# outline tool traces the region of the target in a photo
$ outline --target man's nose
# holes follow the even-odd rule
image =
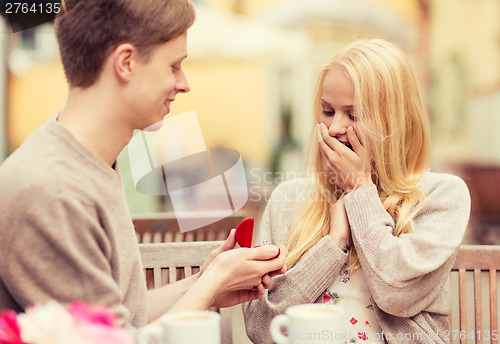
[[[184,73],[182,72],[180,77],[179,78],[176,83],[175,88],[178,93],[186,93],[190,91],[190,87],[186,77]]]

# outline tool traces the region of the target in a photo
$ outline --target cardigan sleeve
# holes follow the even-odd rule
[[[66,305],[75,300],[92,304],[108,305],[119,317],[122,323],[128,323],[130,314],[123,304],[123,295],[114,279],[109,260],[116,250],[99,222],[97,212],[74,198],[57,196],[49,201],[39,203],[27,210],[20,220],[13,224],[16,233],[11,236],[0,266],[2,279],[12,298],[23,308],[39,302],[45,302],[52,299]]]
[[[284,274],[273,278],[273,286],[264,295],[261,299],[251,301],[242,305],[247,334],[253,343],[272,343],[269,329],[271,321],[276,315],[284,313],[288,307],[299,304],[313,303],[319,299],[324,291],[330,286],[349,256],[339,249],[328,235],[322,239],[305,254],[300,261]],[[267,239],[270,244],[282,245],[290,228],[294,214],[297,209],[298,198],[292,199],[292,195],[299,197],[296,191],[290,191],[294,184],[287,183],[279,186],[274,192],[264,211],[258,235],[255,243],[261,243],[263,239]],[[283,196],[287,193],[287,201]]]
[[[403,234],[398,237],[393,235],[394,221],[384,208],[374,185],[364,185],[345,196],[345,204],[354,244],[365,276],[374,300],[384,312],[401,317],[411,317],[424,310],[435,311],[433,303],[447,283],[452,265],[465,232],[470,212],[470,197],[465,183],[457,177],[449,175],[437,175],[440,177],[428,186],[423,206],[414,219],[414,229],[412,233]]]

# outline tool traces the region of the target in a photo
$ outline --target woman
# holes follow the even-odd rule
[[[430,136],[428,119],[412,69],[405,55],[394,45],[383,40],[356,41],[336,54],[320,73],[315,100],[314,165],[312,178],[284,182],[275,189],[264,213],[257,241],[267,240],[277,245],[284,244],[290,253],[287,258],[288,272],[273,279],[273,286],[262,299],[248,302],[244,305],[247,333],[254,343],[271,343],[269,324],[273,317],[295,304],[328,302],[339,304],[347,310],[344,328],[347,342],[429,343],[446,341],[450,303],[449,274],[468,221],[470,210],[470,200],[466,184],[456,176],[429,172]]]

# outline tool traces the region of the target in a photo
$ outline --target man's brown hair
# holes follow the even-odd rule
[[[147,60],[154,48],[184,33],[193,24],[195,17],[194,9],[190,0],[66,0],[65,4],[69,11],[56,20],[56,33],[62,62],[67,80],[71,87],[88,87],[95,83],[99,76],[105,59],[114,48],[123,43],[129,43],[136,47],[143,58]]]

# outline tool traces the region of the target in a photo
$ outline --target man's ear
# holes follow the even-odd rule
[[[137,49],[132,45],[128,43],[124,43],[117,46],[114,50],[112,54],[112,61],[114,70],[117,76],[121,81],[126,82],[130,81],[132,73],[133,72],[138,54]]]

